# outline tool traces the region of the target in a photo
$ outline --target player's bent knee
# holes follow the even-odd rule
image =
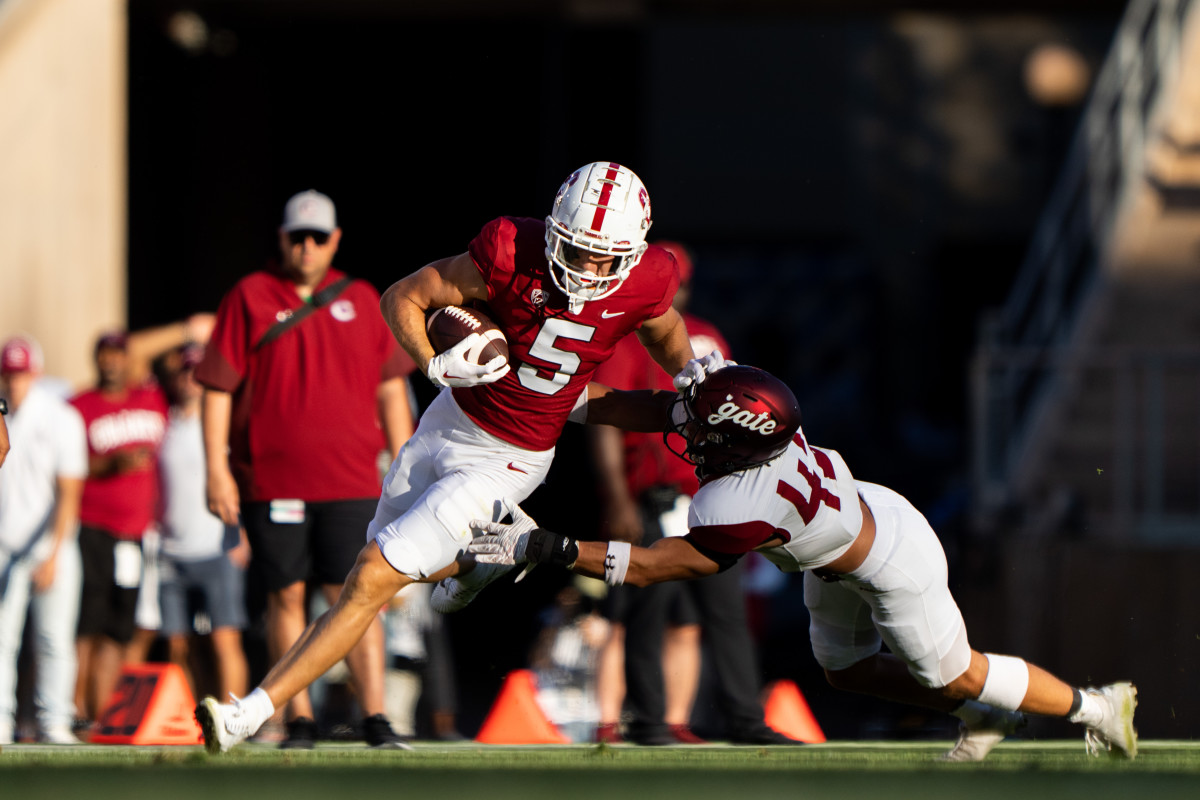
[[[373,605],[385,602],[404,586],[411,582],[411,578],[398,572],[385,560],[374,542],[370,542],[360,552],[358,559],[341,590],[339,600],[344,603]]]

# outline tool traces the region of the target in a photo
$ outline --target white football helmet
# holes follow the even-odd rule
[[[546,253],[552,278],[556,286],[567,295],[571,313],[577,313],[584,302],[607,297],[617,290],[640,260],[646,249],[645,237],[651,225],[651,208],[647,190],[637,175],[627,168],[612,162],[594,162],[573,172],[559,188],[551,213],[546,219]],[[608,275],[600,276],[581,267],[580,250],[616,257]]]

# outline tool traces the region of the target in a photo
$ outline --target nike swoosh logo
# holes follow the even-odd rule
[[[601,317],[604,319],[608,319],[619,316],[624,314],[626,312],[611,312],[606,309],[601,312]]]
[[[508,462],[507,468],[510,470],[519,472],[523,474],[530,474],[526,471],[516,466],[513,462]]]

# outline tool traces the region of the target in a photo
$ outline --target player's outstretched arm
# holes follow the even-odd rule
[[[673,580],[688,580],[718,573],[720,566],[697,550],[683,538],[673,537],[662,539],[649,548],[633,546],[623,542],[606,543],[578,541],[542,528],[518,506],[510,506],[508,510],[514,520],[508,524],[483,520],[472,521],[470,525],[476,536],[467,548],[479,563],[510,565],[531,564],[548,564],[565,568],[580,574],[603,579],[611,585],[627,584],[642,586]]]
[[[660,433],[666,429],[670,407],[677,395],[673,392],[661,390],[643,390],[629,391],[617,390],[592,381],[589,385],[586,412],[583,420],[588,424],[612,426],[626,430],[638,432]]]
[[[629,560],[621,583],[636,586],[646,586],[669,581],[694,579],[716,574],[720,568],[718,564],[702,554],[682,537],[668,537],[659,540],[649,547],[634,546],[629,548]],[[573,572],[603,579],[612,583],[613,558],[617,558],[613,546],[621,543],[578,542],[580,556],[571,568]]]

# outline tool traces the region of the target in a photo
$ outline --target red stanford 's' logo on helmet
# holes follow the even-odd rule
[[[683,437],[686,443],[684,452],[677,454],[698,466],[704,475],[723,474],[764,464],[782,453],[800,426],[800,410],[794,395],[786,385],[761,369],[738,365],[718,370],[678,400],[672,412],[672,427],[665,438],[674,433]]]

